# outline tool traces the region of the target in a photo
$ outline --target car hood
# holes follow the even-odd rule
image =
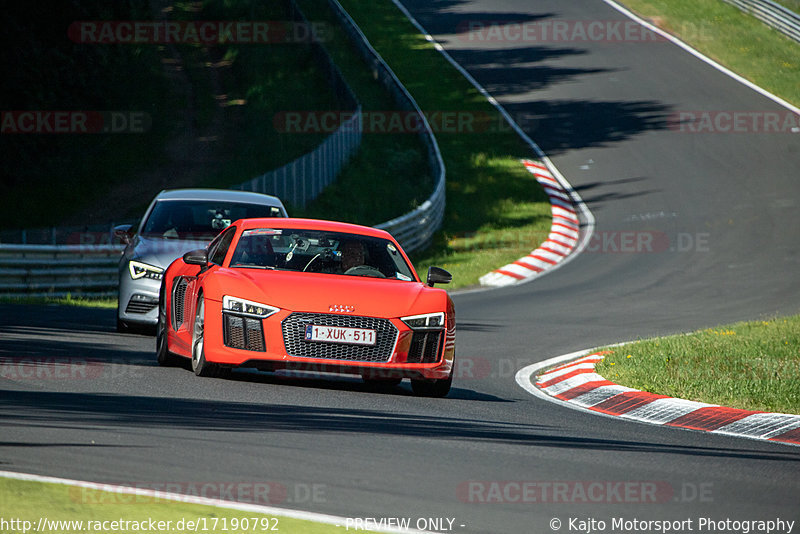
[[[444,290],[431,288],[418,282],[325,274],[238,269],[224,269],[225,276],[217,279],[220,284],[216,290],[220,298],[224,295],[235,296],[288,310],[315,313],[331,313],[333,307],[340,307],[337,313],[364,316],[389,318],[445,310],[446,294]]]
[[[205,248],[210,241],[198,240],[186,240],[155,238],[136,236],[134,244],[131,259],[135,259],[147,264],[166,269],[173,261],[187,252],[198,249]]]

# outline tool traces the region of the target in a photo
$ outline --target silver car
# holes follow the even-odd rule
[[[275,197],[257,193],[227,190],[203,189],[162,190],[151,203],[137,229],[130,225],[117,226],[114,233],[126,244],[119,266],[119,295],[117,311],[117,330],[123,332],[134,326],[154,326],[157,322],[157,310],[162,274],[172,261],[189,251],[205,247],[209,241],[232,222],[241,218],[272,217],[287,217],[287,213],[281,201]]]

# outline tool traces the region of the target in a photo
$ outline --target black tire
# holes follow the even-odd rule
[[[160,366],[172,366],[177,365],[178,361],[176,356],[169,352],[167,338],[167,326],[164,283],[162,283],[162,286],[159,298],[159,307],[158,320],[156,328],[156,354],[157,360]]]
[[[454,360],[450,375],[444,379],[412,379],[411,384],[412,390],[416,396],[441,398],[447,396],[451,389],[455,368],[455,362]]]
[[[204,298],[202,295],[198,298],[196,315],[193,327],[192,344],[192,359],[191,357],[192,368],[195,374],[200,377],[216,377],[219,373],[219,366],[215,364],[207,362],[205,358],[204,345]]]

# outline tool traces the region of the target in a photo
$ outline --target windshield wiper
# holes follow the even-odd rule
[[[239,263],[231,265],[231,267],[253,268],[257,269],[272,270],[276,270],[277,268],[273,266],[267,266],[252,264],[237,264]]]

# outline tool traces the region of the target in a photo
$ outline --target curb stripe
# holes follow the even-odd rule
[[[800,445],[800,427],[790,431],[772,438],[768,438],[772,441],[775,441],[791,443],[795,444]]]
[[[547,239],[535,250],[524,257],[480,277],[479,281],[482,286],[501,287],[529,280],[550,270],[572,254],[578,245],[580,234],[580,223],[572,198],[544,163],[528,160],[520,161],[527,171],[531,172],[536,180],[543,188],[548,197],[551,207],[552,222]],[[531,260],[536,260],[534,265]]]
[[[641,391],[633,391],[620,394],[594,406],[595,410],[614,415],[621,415],[651,403],[660,398],[666,398],[666,396],[653,394]]]
[[[551,386],[574,377],[580,374],[590,373],[594,373],[593,364],[590,368],[586,369],[581,369],[571,370],[567,369],[568,372],[562,375],[549,380],[545,382],[540,381],[536,383],[537,386],[543,389],[549,388]]]
[[[685,400],[667,397],[665,398],[656,400],[648,404],[633,410],[622,416],[630,419],[658,424],[663,424],[685,415],[700,408],[712,406],[708,404]]]
[[[584,393],[575,398],[571,401],[586,408],[591,408],[612,398],[626,392],[633,391],[632,389],[617,385],[609,382],[609,385],[605,385],[598,387],[595,389]],[[595,411],[597,413],[604,413]]]
[[[525,276],[515,273],[503,269],[499,269],[493,272],[499,274],[509,277],[513,278],[517,280],[521,280],[525,279]]]
[[[669,426],[677,426],[699,430],[712,431],[739,420],[758,412],[754,412],[722,407],[709,407],[696,410],[665,424]]]
[[[774,414],[762,413],[756,413],[740,420],[729,424],[714,431],[715,432],[725,434],[745,434],[751,436],[756,436],[763,435],[770,437],[783,434],[796,428],[800,428],[800,422],[787,415],[782,417]]]
[[[565,388],[566,390],[564,393],[556,394],[556,397],[562,400],[569,400],[574,399],[592,391],[600,388],[603,386],[609,386],[616,385],[607,380],[593,380],[579,386],[570,388]]]
[[[586,351],[581,351],[525,367],[517,373],[516,380],[519,385],[536,396],[574,408],[609,417],[620,417],[628,420],[694,431],[701,431],[793,445],[800,445],[800,415],[772,413],[739,409],[668,397],[621,386],[606,379],[595,371],[596,364],[603,359],[605,353]]]

